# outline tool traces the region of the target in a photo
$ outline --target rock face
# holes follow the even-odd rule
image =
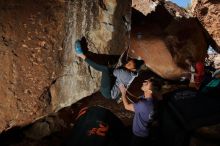
[[[72,2],[70,1],[68,5],[68,20],[66,33],[65,45],[66,51],[63,58],[64,66],[62,73],[63,76],[57,80],[56,84],[52,85],[51,91],[52,97],[55,99],[52,106],[58,109],[71,104],[82,98],[91,94],[98,90],[100,73],[99,73],[88,67],[83,61],[78,59],[75,55],[73,51],[73,44],[75,40],[84,36],[85,36],[88,42],[89,51],[101,54],[114,54],[119,53],[125,48],[128,34],[128,30],[130,25],[130,1],[126,0],[120,3],[115,0],[110,0],[95,2],[97,1],[80,0]]]
[[[1,38],[0,43],[0,56],[1,60],[0,67],[0,101],[1,99],[0,108],[0,131],[7,129],[16,125],[20,125],[31,122],[34,119],[40,117],[50,110],[51,97],[47,91],[52,83],[52,82],[60,72],[61,66],[59,62],[62,58],[63,50],[62,45],[65,34],[64,32],[65,12],[64,14],[65,7],[64,3],[55,0],[52,6],[51,2],[33,1],[24,0],[24,1],[9,0],[9,1],[0,1],[0,34]],[[56,10],[52,8],[56,6]]]
[[[73,50],[73,45],[75,40],[84,36],[87,40],[90,51],[109,54],[114,53],[120,53],[126,45],[127,34],[130,24],[130,0],[125,0],[119,4],[116,0],[101,0],[97,1],[89,0],[66,0],[50,0],[46,1],[40,0],[26,0],[20,1],[14,0],[0,1],[0,59],[1,57],[0,67],[0,132],[8,129],[14,126],[18,126],[27,124],[49,113],[71,104],[86,96],[87,96],[98,90],[100,74],[87,66],[83,61],[77,58]]]
[[[132,7],[139,11],[145,15],[146,15],[152,12],[153,11],[155,11],[156,7],[159,3],[160,2],[165,0],[132,0]]]
[[[191,10],[195,17],[197,17],[205,28],[216,43],[212,46],[215,48],[219,51],[220,51],[220,1],[216,0],[192,0],[192,8]]]
[[[170,2],[165,2],[163,3],[158,3],[154,11],[147,15],[146,16],[140,13],[143,9],[134,10],[132,14],[132,18],[131,45],[131,54],[138,56],[145,60],[145,64],[156,73],[162,77],[169,79],[173,79],[178,78],[182,76],[186,76],[187,72],[189,72],[189,65],[198,61],[204,59],[206,50],[208,45],[206,41],[206,37],[202,26],[198,23],[197,19],[190,16],[187,11]]]

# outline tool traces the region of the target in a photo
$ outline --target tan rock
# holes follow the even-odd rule
[[[130,0],[122,0],[119,4],[117,0],[104,0],[102,4],[98,1],[88,0],[55,0],[51,1],[37,0],[25,0],[21,1],[13,0],[8,1],[0,1],[0,5],[5,10],[0,12],[0,18],[0,36],[4,36],[4,40],[0,39],[0,55],[1,59],[0,66],[0,75],[4,73],[4,78],[0,78],[0,134],[3,130],[18,126],[25,125],[49,113],[56,111],[77,101],[99,90],[100,74],[94,70],[90,71],[86,64],[77,58],[73,48],[75,40],[84,36],[87,40],[90,51],[108,54],[120,54],[125,47],[128,31],[122,18],[130,16]],[[8,122],[13,120],[13,124]],[[1,28],[5,28],[2,32]],[[129,22],[125,22],[129,25]],[[31,92],[29,95],[29,89]]]
[[[152,12],[153,11],[155,11],[156,7],[159,3],[159,0],[154,0],[156,1],[150,0],[132,0],[132,7],[136,9],[145,15],[146,15]]]
[[[212,42],[212,46],[217,50],[220,51],[220,15],[220,1],[204,0],[192,0],[192,8],[191,10],[195,17],[197,17],[202,24],[208,32],[211,37],[213,38],[214,42]]]
[[[131,55],[144,60],[146,65],[152,70],[163,78],[172,79],[180,78],[182,76],[188,76],[189,70],[189,65],[186,60],[190,60],[193,64],[194,63],[205,58],[206,51],[207,47],[206,37],[203,31],[203,27],[198,23],[196,18],[191,17],[189,13],[184,9],[179,7],[171,2],[165,2],[164,4],[160,3],[156,8],[156,11],[152,12],[146,16],[140,14],[134,11],[133,16],[134,21],[131,34]]]

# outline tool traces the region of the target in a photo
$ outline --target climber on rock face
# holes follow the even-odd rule
[[[87,57],[87,55],[83,53],[83,50],[80,39],[75,42],[75,51],[77,56],[81,58],[92,67],[96,70],[102,72],[101,84],[100,91],[103,96],[108,99],[113,99],[117,101],[118,102],[120,102],[120,95],[121,93],[119,88],[119,84],[123,84],[126,88],[130,85],[134,78],[138,75],[137,70],[138,64],[138,60],[134,59],[129,60],[126,64],[118,68],[112,68],[102,65],[96,63]],[[112,87],[111,81],[112,83],[112,79],[111,77],[113,74],[116,78],[116,80],[113,86]]]

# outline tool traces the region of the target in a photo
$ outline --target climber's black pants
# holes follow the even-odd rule
[[[101,93],[105,98],[112,99],[111,94],[111,77],[113,73],[113,69],[108,67],[107,66],[98,64],[91,60],[87,58],[86,57],[85,62],[86,62],[92,67],[96,70],[102,72],[101,84],[100,91]]]

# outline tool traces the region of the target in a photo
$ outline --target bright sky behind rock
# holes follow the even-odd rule
[[[184,8],[186,8],[188,4],[192,3],[191,2],[191,0],[169,0]]]

